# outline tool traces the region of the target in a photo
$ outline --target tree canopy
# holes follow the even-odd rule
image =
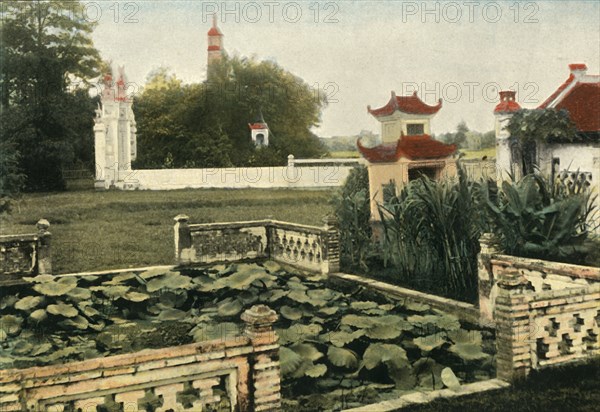
[[[210,81],[200,84],[185,85],[165,68],[160,68],[151,73],[141,94],[134,99],[134,109],[138,130],[138,158],[135,167],[218,167],[256,165],[262,166],[284,164],[289,154],[293,154],[297,157],[319,157],[326,150],[309,128],[319,124],[321,109],[327,104],[323,94],[310,88],[304,81],[272,62],[235,57],[229,58],[225,57],[212,68]],[[256,148],[251,141],[248,125],[258,119],[262,115],[268,124],[270,132],[269,147]]]
[[[32,1],[14,1],[4,2],[2,12],[2,25],[0,29],[1,94],[0,103],[0,138],[4,145],[14,147],[16,162],[9,162],[15,169],[6,173],[25,173],[27,189],[48,190],[63,188],[62,169],[79,155],[84,155],[84,160],[91,161],[93,154],[92,146],[93,104],[85,87],[93,79],[98,76],[101,63],[99,53],[94,47],[90,36],[94,27],[93,23],[86,21],[82,4],[67,0],[50,2]],[[82,88],[69,89],[80,83]]]

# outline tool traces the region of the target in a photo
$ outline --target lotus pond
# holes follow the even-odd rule
[[[411,391],[432,390],[494,377],[494,344],[492,332],[462,323],[455,317],[423,304],[394,300],[360,286],[350,286],[321,275],[310,274],[269,262],[236,264],[173,271],[153,270],[97,276],[68,276],[56,278],[47,274],[28,279],[32,286],[4,288],[0,302],[0,368],[22,368],[102,357],[144,349],[165,347],[232,336],[241,333],[240,314],[254,304],[263,303],[275,310],[280,317],[275,327],[279,336],[284,408],[290,410],[337,410],[394,398]]]

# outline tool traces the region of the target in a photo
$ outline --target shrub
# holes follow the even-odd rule
[[[401,273],[404,281],[415,287],[450,297],[472,302],[477,296],[477,254],[479,250],[480,223],[481,219],[475,198],[478,189],[476,184],[467,180],[465,172],[460,169],[458,181],[449,180],[435,181],[425,177],[412,181],[396,196],[392,196],[388,202],[380,206],[380,213],[384,229],[383,250],[385,260],[391,262]]]
[[[368,172],[366,167],[360,166],[353,169],[339,192],[333,199],[336,217],[338,221],[340,234],[340,263],[343,269],[367,271],[368,267],[367,261],[372,249],[371,241],[372,233],[369,221],[370,217]]]
[[[539,175],[528,175],[517,182],[503,182],[500,192],[493,198],[487,196],[488,190],[482,190],[482,204],[487,214],[488,230],[493,233],[496,246],[504,252],[513,255],[574,263],[583,263],[587,255],[593,252],[591,243],[587,240],[594,211],[594,197],[582,184],[567,185],[550,183],[547,179]]]

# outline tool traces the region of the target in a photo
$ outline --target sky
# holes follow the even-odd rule
[[[569,63],[587,63],[589,74],[600,74],[600,2],[594,1],[427,1],[254,1],[234,2],[212,1],[84,1],[88,20],[98,22],[92,39],[104,58],[112,60],[114,65],[124,65],[128,80],[136,91],[152,70],[164,65],[186,83],[197,83],[206,80],[207,33],[216,14],[227,54],[273,61],[325,93],[331,102],[323,111],[320,125],[313,130],[322,137],[358,134],[363,129],[379,133],[379,123],[367,113],[367,105],[377,108],[388,102],[392,89],[398,95],[417,93],[426,103],[435,104],[440,97],[444,105],[432,121],[432,132],[438,134],[455,130],[457,124],[463,119],[470,129],[484,132],[494,128],[493,109],[498,100],[498,90],[512,89],[517,91],[517,101],[525,108],[536,108],[569,76]]]

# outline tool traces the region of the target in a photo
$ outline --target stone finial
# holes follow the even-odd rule
[[[40,219],[36,224],[36,226],[39,232],[43,233],[47,232],[48,229],[50,225],[49,221],[46,219]]]
[[[293,167],[295,164],[295,159],[294,155],[290,154],[289,156],[288,154],[288,167]]]
[[[498,279],[498,287],[505,290],[513,290],[517,292],[524,291],[529,288],[529,283],[524,274],[519,270],[515,268],[505,268],[501,273]]]
[[[264,343],[273,342],[277,341],[277,337],[273,330],[273,324],[279,318],[276,312],[267,306],[261,304],[253,306],[242,314],[241,318],[246,324],[245,334],[253,340],[259,340]]]
[[[184,214],[179,214],[173,219],[178,223],[187,223],[189,220],[189,216],[188,216]]]
[[[499,252],[493,241],[493,234],[491,233],[482,233],[479,240],[480,246],[480,253],[489,255],[494,254]]]

